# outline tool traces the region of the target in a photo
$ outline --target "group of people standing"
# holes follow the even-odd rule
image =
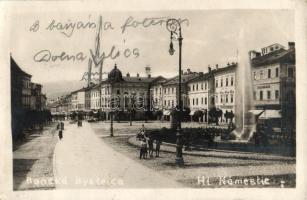
[[[155,144],[155,156],[159,158],[160,148],[162,141],[160,138],[155,138],[151,135],[147,134],[145,129],[144,124],[143,124],[141,129],[137,136],[137,138],[140,142],[140,151],[139,158],[142,159],[142,158],[145,159],[148,157],[152,158],[153,157],[154,147],[154,142]]]

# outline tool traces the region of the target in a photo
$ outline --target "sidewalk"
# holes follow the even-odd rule
[[[55,123],[50,126],[46,127],[41,133],[37,133],[29,135],[27,140],[21,145],[16,147],[16,150],[13,151],[13,180],[14,190],[21,190],[44,189],[50,189],[54,188],[54,184],[51,182],[47,184],[41,184],[41,180],[45,179],[49,179],[53,178],[53,173],[52,162],[53,152],[55,145],[57,141],[57,134],[55,128]]]
[[[166,188],[184,187],[180,184],[144,166],[109,147],[101,138],[97,137],[91,127],[87,122],[83,122],[83,126],[78,128],[76,124],[66,124],[63,138],[56,146],[54,155],[55,181],[57,189],[70,188],[68,189],[77,188],[153,188],[168,187]]]

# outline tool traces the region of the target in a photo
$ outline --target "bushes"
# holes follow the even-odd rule
[[[227,134],[227,129],[219,128],[183,128],[182,130],[182,134],[185,146],[186,145],[188,145],[192,143],[200,143],[205,141],[209,142],[213,142],[214,138],[217,136],[219,136]],[[171,143],[176,143],[177,136],[176,135],[176,130],[169,129],[165,128],[160,129],[149,130],[149,134],[156,135],[163,138],[162,139],[163,141]]]

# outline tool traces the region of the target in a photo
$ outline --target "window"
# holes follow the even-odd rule
[[[275,49],[272,47],[270,47],[270,51],[273,51]]]
[[[218,80],[216,80],[216,89],[218,86]]]
[[[267,99],[270,100],[271,98],[271,91],[267,91]]]
[[[292,67],[291,67],[289,68],[288,69],[288,77],[289,77],[293,78],[294,76],[293,70],[294,71]]]
[[[256,100],[256,90],[255,92],[254,90],[253,95],[254,100]]]
[[[275,90],[275,99],[279,99],[279,91],[277,90]]]
[[[275,77],[279,77],[279,68],[276,68],[275,71]]]
[[[205,81],[205,91],[207,88],[207,83]]]
[[[262,69],[260,72],[260,79],[264,79],[264,73]]]
[[[201,99],[201,103],[203,106],[203,96]]]
[[[164,94],[166,94],[166,88],[164,88]]]
[[[228,94],[226,94],[226,103],[228,103]]]
[[[193,92],[195,89],[195,85],[193,83]]]
[[[260,100],[263,100],[263,91],[260,91]]]
[[[196,91],[198,91],[198,84],[196,84]]]
[[[198,105],[198,98],[196,98],[196,105]]]
[[[257,78],[257,73],[255,72],[253,72],[253,77],[255,81]]]
[[[195,104],[194,99],[193,97],[193,106]]]
[[[207,97],[205,97],[205,103],[207,106]]]
[[[164,104],[166,107],[166,100],[164,100]]]
[[[168,106],[170,106],[170,100],[168,100]]]
[[[172,95],[174,92],[174,88],[172,88]]]
[[[203,83],[201,83],[201,90],[203,90]]]
[[[231,77],[231,86],[233,86],[233,77]]]
[[[268,78],[271,78],[271,69],[268,69]]]
[[[221,87],[223,87],[223,79],[221,79]]]
[[[220,103],[223,103],[223,99],[221,94],[220,99]]]
[[[226,78],[226,86],[228,86],[228,78]]]

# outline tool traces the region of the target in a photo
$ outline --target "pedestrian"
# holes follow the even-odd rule
[[[142,138],[141,141],[140,156],[139,158],[142,159],[142,158],[145,159],[146,157],[145,153],[147,150],[147,143],[145,138]]]
[[[149,157],[152,158],[153,156],[153,141],[154,143],[152,136],[149,136],[148,141],[148,149]]]
[[[146,134],[146,130],[144,124],[142,124],[142,126],[140,130],[141,133]]]
[[[60,123],[61,125],[61,130],[64,130],[64,122],[61,121]]]
[[[160,148],[162,141],[160,139],[156,139],[156,147],[155,151],[156,157],[159,157]]]
[[[59,134],[58,134],[60,141],[63,137],[63,135],[62,130],[59,130]]]

